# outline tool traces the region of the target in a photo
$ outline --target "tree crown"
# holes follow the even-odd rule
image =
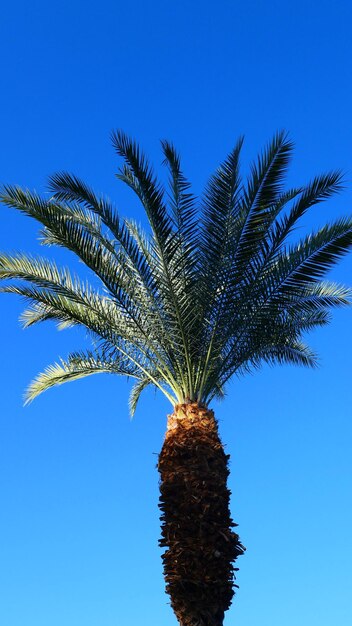
[[[293,243],[291,233],[309,208],[342,189],[341,173],[337,171],[316,177],[305,186],[285,190],[284,182],[293,147],[285,133],[278,133],[252,166],[247,180],[241,180],[240,165],[241,139],[210,179],[201,198],[195,198],[182,171],[179,156],[171,142],[163,141],[161,145],[169,176],[168,191],[158,182],[149,163],[136,142],[120,131],[113,134],[113,145],[124,163],[116,176],[132,189],[144,207],[149,226],[147,233],[135,221],[121,218],[111,203],[75,176],[63,171],[49,178],[50,200],[15,186],[3,186],[0,198],[2,202],[34,218],[42,224],[42,244],[62,246],[74,252],[100,280],[101,289],[97,290],[67,269],[43,258],[20,254],[0,254],[0,278],[7,280],[1,290],[22,295],[30,304],[21,317],[24,327],[46,320],[56,320],[62,329],[77,324],[86,327],[94,339],[94,350],[72,353],[37,376],[28,388],[27,402],[52,386],[99,372],[121,374],[135,379],[130,398],[130,411],[134,413],[141,391],[151,384],[162,391],[173,404],[190,400],[205,404],[223,395],[225,386],[232,376],[242,374],[264,362],[288,362],[314,367],[317,358],[301,338],[305,332],[328,322],[330,308],[349,303],[350,289],[322,279],[330,269],[352,246],[352,218],[342,218]]]

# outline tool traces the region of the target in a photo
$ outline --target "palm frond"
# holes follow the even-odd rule
[[[247,185],[243,193],[243,198],[240,205],[237,228],[238,233],[234,253],[234,264],[236,269],[235,273],[236,277],[241,276],[248,261],[255,253],[259,244],[272,221],[273,206],[279,201],[283,191],[283,182],[292,153],[293,145],[284,131],[276,134],[272,141],[258,158],[257,162],[252,165],[251,172]]]
[[[115,238],[119,242],[121,234],[121,223],[116,209],[107,198],[98,197],[92,189],[83,181],[78,177],[67,172],[59,172],[49,177],[48,186],[49,190],[53,192],[53,196],[56,201],[70,204],[75,203],[82,205],[85,209],[99,216]]]
[[[152,383],[148,378],[144,378],[137,381],[133,386],[130,393],[129,400],[129,404],[130,414],[131,418],[133,418],[142,392]]]
[[[178,236],[181,245],[191,251],[195,250],[197,241],[196,237],[197,233],[196,223],[197,219],[197,208],[195,202],[195,198],[190,191],[191,185],[186,179],[181,169],[181,164],[180,157],[172,143],[164,140],[160,143],[165,157],[164,164],[168,167],[170,174],[170,207],[172,212],[174,223]]]
[[[317,356],[307,345],[302,342],[297,341],[291,344],[277,345],[269,348],[261,354],[261,359],[266,362],[273,365],[277,363],[282,364],[304,365],[305,367],[316,368],[318,363]]]
[[[135,377],[135,374],[127,369],[122,363],[120,366],[117,360],[110,362],[102,357],[91,352],[75,352],[70,354],[66,360],[61,359],[59,363],[55,363],[49,366],[41,373],[37,375],[26,391],[25,400],[25,405],[34,400],[37,396],[51,387],[82,378],[98,373],[104,373],[117,374]]]
[[[271,279],[279,282],[275,290],[281,294],[286,290],[296,286],[319,281],[337,263],[339,259],[346,255],[352,245],[352,218],[342,218],[333,224],[324,226],[318,231],[308,236],[297,244],[290,246],[287,252],[281,254],[276,257]]]
[[[187,390],[187,396],[193,396],[193,387],[192,368],[190,360],[190,349],[189,334],[187,330],[190,317],[190,302],[182,288],[180,279],[185,267],[184,261],[178,254],[178,244],[173,227],[172,220],[164,203],[164,191],[156,180],[151,166],[135,141],[131,139],[122,131],[118,131],[112,135],[113,144],[117,152],[125,160],[125,165],[121,168],[117,177],[128,185],[137,194],[145,209],[152,231],[151,243],[154,257],[159,286],[159,296],[162,300],[164,309],[167,313],[170,330],[175,337],[177,345],[181,347],[181,366],[179,370],[180,376],[184,378],[183,383]]]
[[[224,271],[223,264],[227,262],[230,255],[231,245],[236,234],[235,228],[238,206],[242,184],[240,174],[240,156],[243,144],[243,138],[241,137],[225,160],[210,179],[204,193],[202,205],[202,219],[200,227],[200,247],[202,255],[201,270],[203,274],[209,281],[213,288],[214,277],[218,278]]]
[[[343,183],[342,185],[343,176],[340,171],[335,171],[323,175],[317,176],[306,186],[302,188],[300,197],[292,207],[288,214],[281,219],[275,222],[269,234],[270,238],[270,244],[269,248],[271,257],[277,251],[296,225],[298,221],[307,211],[311,207],[329,198],[343,189]]]
[[[147,216],[155,238],[162,253],[165,254],[164,247],[167,243],[172,233],[172,223],[164,202],[164,191],[158,182],[148,161],[136,142],[120,130],[112,133],[112,142],[118,155],[124,158],[125,164],[120,170],[116,177],[126,183],[137,195],[141,201],[146,211]]]

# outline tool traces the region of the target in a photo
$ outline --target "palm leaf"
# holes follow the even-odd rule
[[[129,399],[129,403],[130,415],[133,419],[141,394],[145,388],[151,384],[151,382],[148,378],[144,378],[137,381],[133,386],[130,393]]]
[[[126,368],[123,364],[119,365],[118,361],[109,362],[102,357],[91,352],[84,353],[82,352],[76,352],[69,355],[67,359],[49,366],[42,373],[37,375],[26,391],[25,400],[25,405],[34,400],[37,396],[51,387],[99,373],[110,373],[134,377],[135,375]]]

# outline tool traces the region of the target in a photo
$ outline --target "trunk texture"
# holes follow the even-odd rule
[[[176,406],[173,414],[169,416],[166,437],[160,454],[158,467],[161,475],[160,498],[161,520],[162,524],[160,546],[168,548],[162,556],[167,592],[171,599],[171,605],[181,626],[223,626],[224,612],[229,608],[234,592],[234,560],[246,550],[241,544],[238,535],[232,530],[235,525],[231,517],[229,507],[230,492],[227,487],[228,467],[229,456],[225,454],[218,432],[217,424],[212,411],[194,402]]]

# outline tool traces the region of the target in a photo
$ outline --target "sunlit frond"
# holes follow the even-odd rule
[[[134,417],[135,412],[142,392],[152,383],[148,378],[143,378],[134,384],[130,393],[129,400],[129,404],[130,414],[131,418]]]
[[[84,353],[80,352],[76,352],[69,355],[66,360],[61,359],[59,363],[55,363],[47,367],[42,374],[37,375],[26,391],[25,402],[29,403],[37,396],[51,387],[99,373],[103,373],[118,374],[131,377],[137,377],[136,372],[128,367],[117,360],[111,361],[106,360],[103,356],[97,355],[90,352]]]

